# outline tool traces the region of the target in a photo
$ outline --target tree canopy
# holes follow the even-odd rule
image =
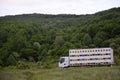
[[[115,61],[116,64],[120,64],[120,8],[114,8],[109,10],[108,10],[89,15],[90,14],[84,15],[68,15],[64,14],[60,15],[54,15],[34,14],[27,14],[11,16],[0,17],[0,66],[4,66],[15,65],[22,61],[38,62],[38,61],[42,62],[47,63],[51,60],[54,62],[57,62],[59,57],[62,56],[68,56],[69,50],[70,49],[77,48],[88,48],[111,47],[114,49]]]

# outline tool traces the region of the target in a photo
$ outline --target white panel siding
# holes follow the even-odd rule
[[[70,64],[81,63],[94,63],[107,62],[111,62],[111,60],[93,60],[89,61],[70,61]]]
[[[70,64],[74,64],[87,63],[97,63],[104,62],[108,62],[112,64],[114,63],[113,54],[113,49],[111,48],[94,48],[92,49],[73,49],[69,50],[69,52]]]
[[[111,59],[111,55],[105,55],[103,56],[86,56],[74,57],[70,57],[70,59],[84,59],[97,58],[109,58],[110,57]]]

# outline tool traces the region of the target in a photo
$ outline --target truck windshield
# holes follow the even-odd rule
[[[60,63],[63,63],[65,60],[65,58],[60,58]]]

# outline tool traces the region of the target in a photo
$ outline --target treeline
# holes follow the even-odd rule
[[[58,15],[54,15],[34,14],[25,14],[21,15],[11,16],[0,17],[0,66],[5,67],[3,66],[16,65],[20,64],[25,61],[30,62],[37,62],[44,63],[48,65],[50,64],[48,63],[53,63],[53,64],[58,62],[60,56],[66,56],[70,55],[68,53],[69,49],[78,48],[93,48],[108,47],[112,47],[114,50],[114,56],[115,62],[118,66],[120,63],[120,8],[115,8],[108,10],[90,15],[68,15],[64,14]]]

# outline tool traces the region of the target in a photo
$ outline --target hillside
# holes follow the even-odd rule
[[[96,13],[97,14],[85,15],[69,15],[63,14],[57,15],[37,14],[27,14],[11,16],[0,17],[0,66],[3,67],[12,65],[16,65],[19,67],[18,68],[25,67],[29,67],[23,62],[28,62],[39,63],[41,67],[53,67],[49,63],[53,64],[58,62],[60,56],[68,56],[68,53],[69,49],[74,48],[87,48],[112,47],[114,50],[114,54],[115,64],[118,65],[120,64],[120,13],[120,8],[112,8],[112,9]]]

